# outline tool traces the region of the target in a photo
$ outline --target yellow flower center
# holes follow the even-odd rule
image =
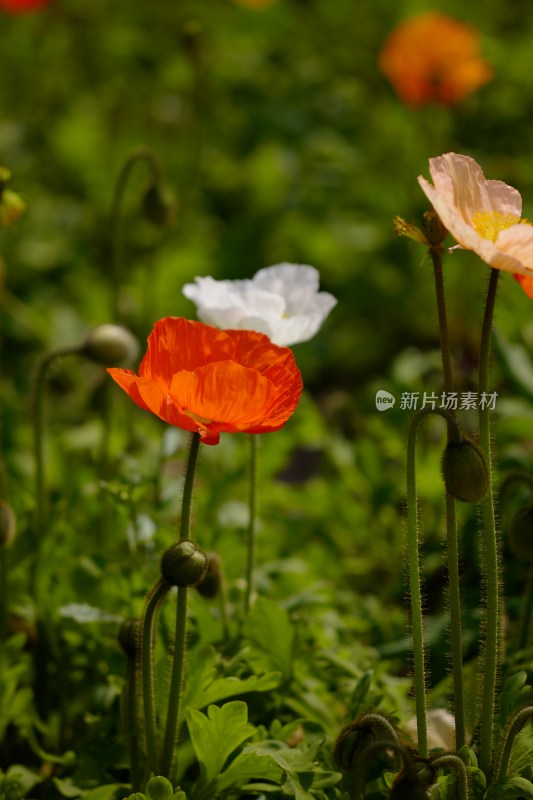
[[[183,409],[184,414],[185,414],[201,425],[211,424],[214,421],[212,420],[194,413],[190,410],[186,408]]]
[[[479,235],[494,242],[496,241],[500,232],[516,224],[523,224],[532,225],[527,219],[519,217],[515,214],[497,211],[481,211],[474,214],[472,220],[473,226]]]

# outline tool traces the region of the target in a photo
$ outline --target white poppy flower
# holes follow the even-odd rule
[[[216,280],[210,277],[196,277],[194,283],[185,284],[182,293],[196,304],[199,320],[223,329],[242,329],[259,331],[266,334],[274,344],[289,346],[309,339],[316,334],[326,317],[337,302],[331,294],[319,291],[319,273],[313,266],[284,263],[259,270],[252,279],[240,280]]]

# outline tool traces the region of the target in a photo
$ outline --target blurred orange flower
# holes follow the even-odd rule
[[[278,0],[234,0],[239,5],[244,6],[250,8],[262,8],[270,6],[274,4]]]
[[[0,0],[0,9],[12,14],[19,14],[33,11],[48,4],[49,0]]]
[[[210,445],[218,444],[221,432],[265,433],[280,429],[294,412],[302,392],[302,379],[291,350],[274,344],[262,333],[244,330],[221,330],[203,323],[174,317],[168,317],[158,321],[148,339],[148,348],[137,375],[130,370],[111,368],[107,371],[138,406],[153,413],[165,421],[182,429],[199,433],[203,442]]]
[[[492,67],[480,56],[478,31],[473,27],[437,12],[427,12],[401,22],[388,37],[379,54],[379,65],[403,101],[416,107],[431,102],[446,105],[453,104],[484,85],[493,75]]]

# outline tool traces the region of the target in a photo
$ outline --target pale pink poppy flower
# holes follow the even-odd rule
[[[448,153],[430,160],[430,173],[433,180],[433,185],[420,175],[418,179],[420,185],[444,225],[462,248],[471,250],[492,267],[528,278],[533,277],[533,225],[521,217],[522,207],[521,195],[517,190],[501,181],[486,180],[480,166],[470,157],[453,153]],[[520,281],[525,291],[531,281]]]

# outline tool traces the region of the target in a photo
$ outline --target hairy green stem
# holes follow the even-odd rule
[[[415,697],[417,724],[418,747],[421,758],[426,758],[428,754],[425,688],[425,658],[423,636],[423,619],[420,578],[419,545],[416,480],[416,449],[417,433],[420,422],[430,413],[438,414],[446,420],[454,438],[460,440],[460,431],[453,417],[442,409],[433,409],[428,406],[419,410],[413,417],[410,424],[408,435],[407,462],[407,519],[408,559],[410,590],[414,669]]]
[[[520,709],[511,720],[507,727],[504,737],[497,765],[495,771],[495,779],[498,780],[505,778],[508,770],[513,747],[517,736],[527,721],[533,721],[533,704]]]
[[[410,756],[408,751],[398,741],[392,740],[382,740],[373,742],[366,747],[360,754],[356,760],[353,771],[354,779],[352,789],[352,800],[358,800],[362,795],[362,791],[366,770],[368,766],[371,762],[369,756],[378,751],[383,750],[392,750],[395,754],[395,763],[399,755],[403,760],[404,770],[406,775],[416,781],[417,778],[415,765]]]
[[[479,403],[479,416],[480,445],[486,461],[488,477],[488,490],[482,502],[482,534],[484,541],[484,555],[485,629],[485,640],[482,677],[483,684],[480,729],[480,767],[488,778],[491,770],[496,699],[495,699],[498,668],[499,648],[499,613],[500,609],[499,592],[499,566],[492,483],[490,413],[488,404]],[[480,344],[479,376],[478,391],[480,396],[488,391],[491,332],[499,273],[498,269],[492,269],[487,297]]]
[[[161,169],[159,161],[153,152],[147,148],[138,148],[131,153],[124,162],[116,182],[113,195],[110,218],[111,240],[111,270],[112,292],[112,310],[113,320],[118,322],[120,318],[120,305],[119,300],[123,253],[123,239],[122,206],[125,193],[131,173],[136,163],[140,161],[145,161],[149,167],[154,183],[161,183]]]
[[[128,748],[130,768],[130,779],[133,793],[140,791],[140,759],[138,735],[137,702],[137,667],[135,657],[127,657],[126,678],[124,688],[124,727]]]
[[[257,458],[258,443],[256,434],[249,434],[250,448],[249,498],[249,517],[247,533],[246,586],[244,600],[244,610],[246,616],[250,612],[254,591],[254,578],[256,555],[256,516],[257,494]]]
[[[166,777],[170,777],[178,727],[181,701],[183,690],[186,648],[187,615],[188,587],[178,587],[174,649],[168,704],[167,715],[160,766],[160,774]],[[180,542],[188,541],[190,537],[190,521],[194,480],[201,436],[196,432],[192,436],[187,464],[182,503],[182,509],[180,525]]]
[[[465,764],[460,757],[454,754],[446,754],[431,761],[432,768],[436,769],[440,768],[445,769],[450,769],[455,773],[457,780],[457,792],[459,800],[470,800],[471,794],[469,789],[468,776]]]
[[[459,548],[456,515],[456,502],[454,497],[446,490],[446,517],[450,620],[450,635],[452,655],[452,668],[455,726],[456,747],[458,751],[466,742],[466,733],[463,666],[461,597],[460,593]],[[433,262],[444,379],[444,387],[447,394],[453,392],[454,386],[446,308],[442,270],[442,247],[431,247],[430,254]]]
[[[44,462],[45,414],[45,383],[48,370],[53,362],[63,356],[79,353],[81,348],[78,344],[74,346],[54,349],[42,354],[36,364],[34,386],[33,419],[34,443],[35,491],[35,517],[34,528],[35,542],[37,546],[42,537],[47,520],[47,504]]]
[[[158,762],[157,729],[154,693],[154,675],[153,671],[155,622],[157,609],[172,586],[164,579],[159,579],[148,596],[142,621],[141,662],[142,687],[145,735],[149,773],[158,774]]]

